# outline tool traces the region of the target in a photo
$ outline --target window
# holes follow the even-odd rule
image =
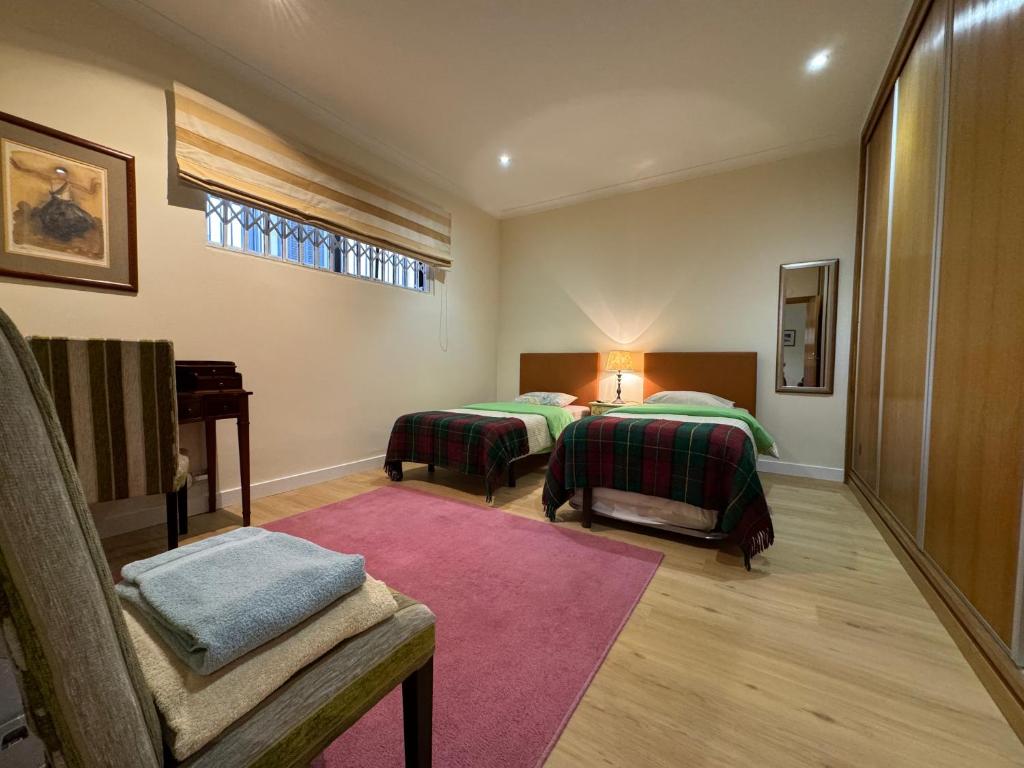
[[[302,223],[224,198],[208,194],[206,202],[206,240],[211,246],[233,250],[331,272],[352,276],[422,292],[430,292],[432,276],[429,265],[415,259],[307,224]]]

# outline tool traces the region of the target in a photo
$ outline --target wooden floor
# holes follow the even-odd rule
[[[664,551],[665,560],[547,761],[549,768],[611,766],[678,768],[800,766],[909,768],[913,766],[974,768],[1024,765],[1024,750],[950,637],[847,487],[838,484],[764,475],[775,523],[776,545],[754,561],[753,573],[744,572],[740,558],[714,549],[595,523],[594,534]],[[388,484],[382,472],[367,472],[253,502],[253,523],[262,524]],[[479,483],[439,470],[431,482],[422,467],[406,471],[406,486],[483,505]],[[539,521],[542,475],[536,472],[497,493],[495,507]],[[165,531],[160,527],[105,540],[112,568],[161,550]],[[238,509],[192,518],[192,535],[204,535],[239,524]]]

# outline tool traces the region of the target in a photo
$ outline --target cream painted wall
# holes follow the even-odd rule
[[[515,394],[519,352],[627,348],[639,350],[756,350],[759,354],[759,416],[779,440],[786,461],[839,468],[842,462],[856,192],[856,150],[833,150],[502,222],[370,154],[253,85],[242,82],[98,5],[74,0],[8,0],[0,38],[0,109],[130,153],[137,158],[140,290],[136,297],[0,278],[0,303],[25,333],[173,338],[179,357],[234,359],[257,394],[253,401],[253,481],[268,490],[280,487],[275,481],[380,455],[392,420],[398,413],[493,398],[504,397]],[[169,179],[166,90],[176,78],[310,145],[452,209],[455,268],[429,297],[205,247],[201,196]],[[773,387],[777,270],[780,263],[822,258],[841,259],[835,396],[776,395]],[[233,426],[220,423],[221,489],[238,486]],[[448,352],[438,345],[443,290],[449,295]],[[197,429],[185,427],[182,440],[196,459],[201,445]],[[626,375],[625,397],[639,397],[640,378]],[[614,377],[603,380],[603,396],[612,396]]]
[[[136,157],[140,288],[137,297],[0,278],[0,305],[26,334],[172,338],[179,358],[234,359],[252,390],[252,481],[261,483],[382,454],[394,416],[407,411],[492,399],[495,393],[499,231],[497,221],[479,210],[380,161],[292,110],[99,6],[84,2],[7,0],[0,32],[0,110],[128,152]],[[168,122],[166,92],[175,78],[315,147],[448,207],[453,212],[453,256],[456,266],[434,295],[425,295],[205,247],[202,197],[168,179]],[[237,458],[232,422],[219,423],[221,488],[238,487]],[[438,346],[442,290],[448,290],[449,337],[447,353]],[[197,429],[184,428],[183,444],[198,446]]]
[[[643,351],[756,351],[758,355],[758,418],[777,439],[785,463],[840,469],[843,462],[857,187],[857,152],[850,146],[502,222],[498,380],[499,398],[515,394],[519,352],[609,350],[618,347]],[[774,393],[778,271],[780,263],[839,258],[840,264],[835,393],[832,397]],[[640,376],[624,375],[624,399],[640,399],[643,390]],[[602,380],[602,398],[614,396],[614,374]]]

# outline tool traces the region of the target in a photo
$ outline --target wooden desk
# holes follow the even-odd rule
[[[243,520],[244,527],[250,525],[251,515],[250,481],[249,420],[249,398],[253,393],[242,388],[178,391],[178,424],[203,422],[205,426],[209,511],[217,509],[216,497],[217,487],[217,448],[216,421],[223,419],[236,419],[237,423]],[[179,367],[188,366],[188,361],[179,361]]]

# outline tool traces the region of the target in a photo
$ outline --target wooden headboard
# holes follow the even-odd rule
[[[578,399],[575,404],[586,405],[598,399],[598,386],[600,355],[596,352],[588,353],[521,353],[520,358],[520,371],[519,392],[542,391],[562,392],[575,395]]]
[[[734,401],[737,407],[746,408],[752,415],[756,415],[757,367],[757,354],[753,352],[649,352],[644,355],[644,397],[666,390],[687,390],[711,393]]]

